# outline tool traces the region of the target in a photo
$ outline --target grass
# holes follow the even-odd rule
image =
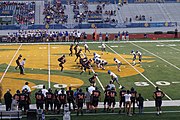
[[[178,120],[180,116],[179,112],[180,108],[178,107],[164,107],[162,108],[164,112],[164,113],[160,114],[162,115],[157,116],[155,113],[155,108],[151,108],[152,107],[148,108],[145,108],[144,111],[146,113],[140,114],[137,113],[131,117],[128,116],[124,114],[118,114],[118,109],[115,110],[115,113],[105,113],[101,112],[102,110],[103,109],[99,109],[97,114],[91,113],[86,114],[86,112],[83,116],[79,115],[81,116],[76,116],[76,113],[72,113],[71,115],[71,119],[74,120],[103,120],[101,119],[105,120],[109,120],[111,119],[118,120],[120,119],[127,120],[131,119],[136,120],[145,120],[143,119],[152,120],[152,119],[159,120],[170,120],[175,119],[173,120]],[[50,114],[46,116],[46,120],[62,120],[62,115],[54,115]],[[25,120],[27,116],[23,116],[25,117],[21,120]],[[175,112],[170,112],[173,111]]]
[[[27,81],[30,82],[31,87],[35,85],[44,84],[48,87],[48,45],[40,45],[22,45],[22,46],[9,68],[2,82],[3,92],[5,92],[7,88],[11,88],[13,94],[17,89],[21,89],[26,80]],[[108,46],[119,46],[117,47],[110,47],[119,54],[130,63],[132,63],[132,55],[130,55],[130,50],[138,50],[142,52],[143,56],[143,62],[141,66],[138,64],[135,66],[137,70],[141,72],[146,77],[154,84],[158,86],[168,95],[174,100],[179,100],[180,98],[177,94],[178,91],[180,91],[180,84],[175,84],[172,82],[180,82],[179,78],[180,78],[179,70],[170,65],[149,53],[137,47],[130,43],[109,43]],[[107,73],[108,68],[109,69],[117,74],[119,78],[120,83],[128,89],[134,87],[137,91],[143,95],[145,99],[153,100],[152,95],[154,90],[154,87],[127,63],[107,47],[108,54],[101,55],[103,59],[108,60],[108,65],[106,66],[106,70],[100,70],[93,66],[94,71],[98,73],[98,76],[103,86],[105,86],[109,83],[110,77]],[[66,84],[66,77],[70,77],[73,82],[76,82],[75,78],[79,80],[84,82],[83,85],[80,85],[83,90],[89,85],[88,78],[92,77],[92,73],[90,76],[87,72],[80,75],[80,69],[74,60],[76,56],[70,57],[68,56],[69,50],[69,45],[58,45],[50,45],[51,49],[50,50],[50,70],[51,88],[54,90],[60,88],[54,88],[54,84]],[[162,43],[134,43],[153,53],[173,64],[180,68],[179,58],[180,42],[167,43],[163,43],[164,46],[156,46],[158,45],[162,45]],[[7,58],[5,59],[0,59],[0,75],[4,72],[6,68],[16,51],[19,46],[17,45],[2,45],[1,48],[1,58]],[[14,70],[15,65],[15,60],[20,53],[27,59],[25,67],[26,75],[24,76],[20,76],[18,71]],[[67,62],[64,64],[65,68],[64,72],[60,72],[57,59],[61,54],[66,54]],[[93,58],[92,53],[95,52],[101,54],[100,44],[92,44],[88,43],[89,47],[91,51],[91,54],[87,53],[88,58]],[[122,72],[118,73],[115,65],[113,61],[114,57],[118,58],[124,64],[121,66]],[[135,82],[147,82],[148,86],[136,86]],[[170,85],[158,85],[157,82],[159,81],[164,81],[170,83]],[[38,90],[33,88],[32,98],[32,102],[35,102],[33,94]],[[103,93],[102,89],[97,81],[97,85],[100,91]],[[15,86],[11,84],[13,80],[13,84],[20,83]],[[167,45],[172,45],[173,43],[175,46],[170,47]],[[103,101],[103,96],[102,94],[101,101]],[[80,44],[81,48],[84,47]],[[118,86],[116,85],[116,86],[118,90]],[[165,97],[164,99],[169,99]],[[116,99],[118,100],[118,96]]]

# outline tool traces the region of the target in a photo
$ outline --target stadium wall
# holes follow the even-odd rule
[[[49,24],[45,25],[2,25],[0,26],[0,30],[19,30],[36,29],[83,29],[96,28],[94,27],[99,28],[134,28],[143,27],[141,28],[147,27],[145,28],[150,27],[173,27],[177,26],[177,22],[159,22],[151,23],[153,22],[149,23],[148,22],[146,23],[124,23],[110,24],[106,24],[102,23],[98,24],[94,23],[90,24],[55,24],[47,25]]]

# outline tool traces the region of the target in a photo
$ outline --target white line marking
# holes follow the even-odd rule
[[[96,77],[96,78],[98,81],[103,90],[104,92],[105,90],[101,82],[97,76]],[[95,72],[92,68],[91,66],[91,68],[92,72],[95,73]]]
[[[98,77],[96,75],[96,80],[97,78],[98,82],[103,90],[104,92],[105,90],[105,89],[102,84]],[[91,66],[91,69],[94,74],[95,72]],[[82,53],[84,57],[87,56],[83,53]]]
[[[156,85],[152,82],[138,70],[132,65],[124,58],[114,50],[106,44],[105,44],[108,48],[120,57],[122,58],[120,59],[122,59],[127,63],[136,71],[145,79],[153,86],[156,88]],[[173,100],[166,94],[165,95],[169,100]]]
[[[180,82],[171,82],[175,84],[180,83]]]
[[[111,46],[112,48],[115,47],[113,48],[117,47],[116,48],[119,46]]]
[[[20,49],[22,45],[21,43],[18,49],[17,49],[14,55],[9,63],[2,76],[0,80],[0,84],[1,83],[5,75],[9,68],[12,63],[12,62]]]
[[[177,45],[173,44],[169,44],[165,46],[167,46],[168,47],[175,50],[180,51],[180,49],[176,48],[173,47]],[[166,44],[161,43],[159,43],[164,45]]]
[[[50,68],[50,44],[48,44],[48,87],[50,88],[51,87],[50,80],[50,71],[51,73]]]
[[[44,43],[14,43],[2,44],[4,43],[0,44],[1,45],[18,45],[22,44],[23,45],[35,45],[50,44],[54,44],[58,45],[59,43],[59,45],[66,44],[74,44],[74,42],[52,42],[54,43],[50,42],[46,42]],[[137,43],[154,43],[165,42],[163,43],[169,42],[167,43],[172,42],[170,43],[175,42],[180,42],[180,40],[160,40],[156,41],[152,40],[146,41],[139,41],[135,40],[137,41],[132,41],[130,42]],[[102,42],[86,42],[89,44],[90,43],[94,44],[98,43],[98,44]],[[118,42],[109,41],[107,42],[103,42],[106,43],[120,43]],[[130,41],[121,41],[121,43],[127,43]],[[84,42],[79,42],[79,44],[84,44]]]
[[[142,47],[140,47],[140,46],[135,44],[135,43],[130,42],[130,43],[139,48],[149,53],[158,58],[172,66],[177,69],[180,70],[180,68],[171,63],[164,59],[153,53],[147,50]]]

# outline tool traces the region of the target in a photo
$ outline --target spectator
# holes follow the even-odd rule
[[[91,94],[88,90],[88,86],[86,89],[85,96],[85,101],[87,109],[86,112],[89,112],[90,108],[90,98]]]
[[[11,110],[12,96],[10,92],[10,90],[9,88],[5,94],[4,93],[4,98],[6,107],[6,111],[10,111]]]
[[[140,93],[139,96],[137,98],[137,104],[139,111],[140,114],[143,113],[144,100],[144,99],[141,95]]]
[[[127,115],[132,116],[131,111],[131,95],[129,90],[126,91],[128,92],[124,95],[125,97],[126,109]]]

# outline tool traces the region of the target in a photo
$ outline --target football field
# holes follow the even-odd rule
[[[105,66],[105,70],[99,69],[93,64],[92,71],[98,73],[98,78],[96,82],[96,85],[103,94],[104,87],[108,84],[111,79],[107,71],[110,70],[118,75],[120,84],[126,88],[124,89],[131,89],[133,86],[137,92],[142,94],[145,100],[153,100],[152,96],[156,86],[158,86],[166,95],[163,100],[180,100],[179,92],[180,90],[180,41],[169,41],[165,41],[153,42],[126,42],[112,43],[114,42],[105,43],[106,47],[106,52],[102,55],[101,48],[101,43],[87,43],[89,47],[91,53],[86,53],[87,58],[93,58],[93,53],[95,52],[102,56],[100,57],[109,63]],[[42,44],[0,44],[0,80],[3,90],[4,94],[8,88],[11,89],[11,93],[15,93],[16,90],[21,90],[25,82],[28,81],[31,88],[33,90],[32,95],[45,84],[47,88],[52,88],[53,90],[58,89],[58,90],[62,87],[66,88],[70,86],[75,89],[81,87],[85,93],[85,88],[89,86],[89,78],[93,76],[93,72],[90,76],[87,71],[80,75],[81,70],[78,63],[80,61],[74,62],[75,55],[69,57],[69,51],[70,43],[46,43]],[[25,75],[20,75],[19,70],[15,70],[16,60],[21,53],[22,58],[26,58],[25,69]],[[137,57],[135,66],[132,66],[132,60],[133,56],[129,53],[133,50],[142,52],[142,62],[140,65],[138,62],[138,57]],[[62,54],[66,54],[66,62],[64,65],[64,70],[62,73],[60,70],[59,63],[57,60]],[[119,73],[113,59],[116,58],[122,62],[121,69]],[[79,44],[82,49],[84,54],[84,44]],[[101,98],[102,102],[104,96],[102,93]],[[118,86],[115,82],[117,92],[118,90]],[[32,96],[32,100],[34,101],[34,96]]]

